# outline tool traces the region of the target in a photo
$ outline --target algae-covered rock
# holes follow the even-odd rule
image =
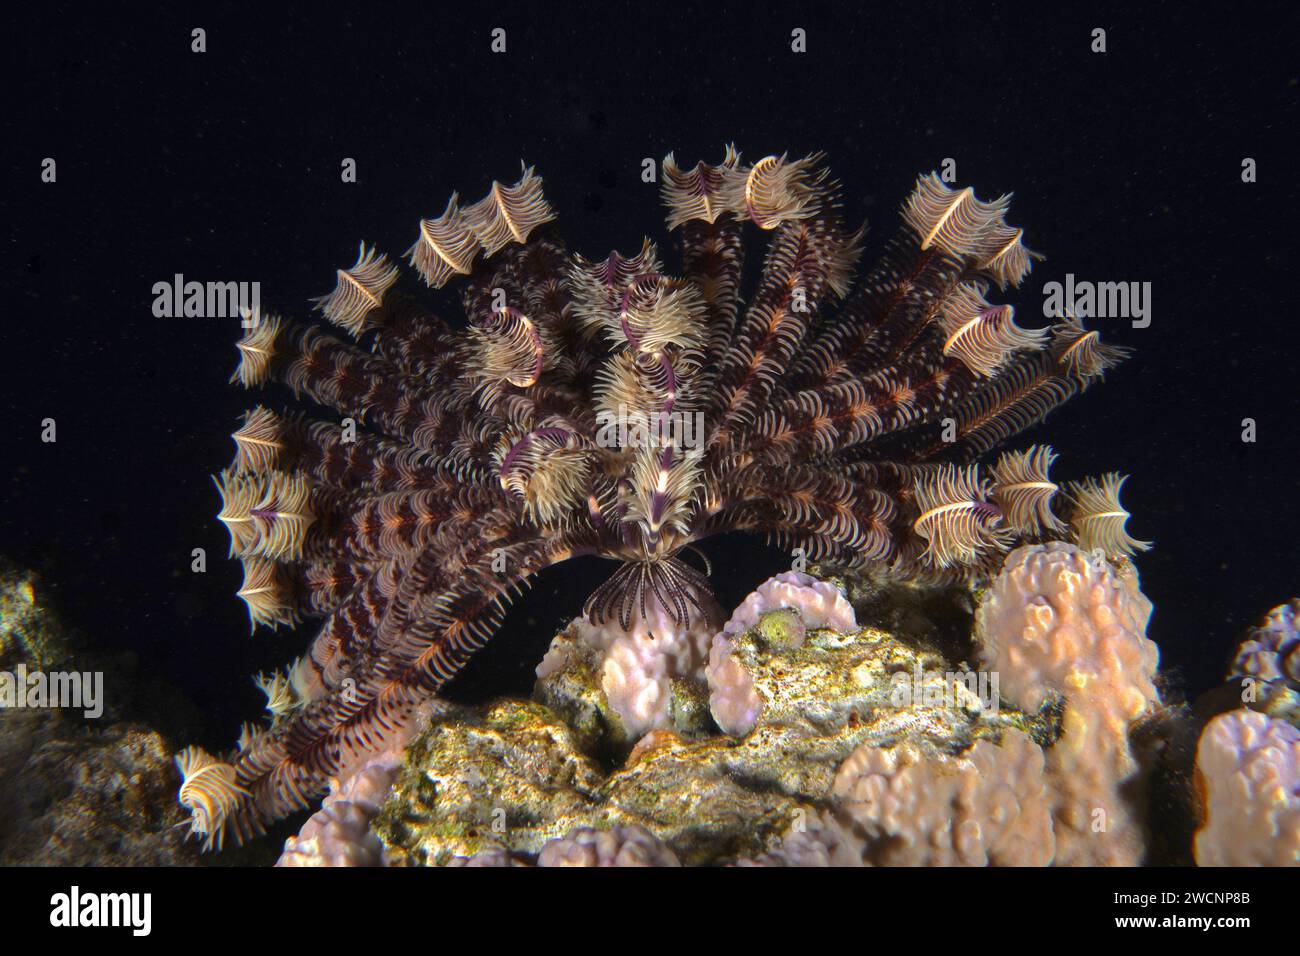
[[[0,668],[10,668],[20,663],[40,669],[56,667],[68,658],[72,643],[69,632],[45,603],[36,573],[20,569],[0,559]]]
[[[124,866],[194,864],[202,862],[196,845],[185,843],[184,813],[174,800],[178,780],[172,760],[174,749],[160,734],[138,721],[121,719],[127,701],[141,693],[107,655],[95,655],[73,636],[50,606],[38,576],[0,561],[0,865]],[[63,701],[53,688],[74,686],[83,692]],[[49,692],[28,692],[40,686]]]
[[[391,797],[374,824],[392,862],[423,865],[532,861],[551,842],[578,832],[640,827],[665,845],[666,851],[686,865],[735,862],[763,855],[782,834],[828,807],[837,769],[858,747],[913,740],[936,752],[960,754],[981,739],[999,740],[1010,727],[1047,742],[1056,735],[1051,709],[1037,716],[997,707],[997,698],[982,700],[936,649],[873,627],[844,632],[806,626],[797,616],[780,609],[760,616],[753,627],[732,639],[732,655],[751,677],[764,705],[752,731],[741,738],[722,734],[707,721],[708,705],[699,682],[682,681],[673,704],[675,728],[647,732],[628,753],[619,724],[601,700],[598,675],[576,645],[566,665],[538,682],[533,701],[498,700],[482,708],[460,708],[440,716],[413,742]]]
[[[172,747],[157,733],[138,724],[118,723],[100,731],[47,712],[0,713],[0,865],[123,866],[191,865],[200,862],[197,845],[185,842],[185,830],[178,828],[185,816],[173,797],[178,782],[172,762]]]
[[[576,823],[597,819],[597,792],[605,778],[593,760],[580,751],[576,734],[551,710],[535,702],[504,700],[482,709],[455,709],[433,718],[428,729],[410,745],[392,797],[376,819],[374,828],[391,851],[392,862],[436,865],[498,849],[536,853],[546,841],[566,834]]]

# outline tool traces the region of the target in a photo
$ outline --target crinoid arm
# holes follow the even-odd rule
[[[418,278],[464,312],[464,323],[432,316],[387,257],[365,245],[317,305],[347,335],[262,312],[248,316],[233,380],[247,389],[278,385],[325,417],[254,407],[234,433],[235,461],[217,477],[222,520],[245,573],[239,592],[254,627],[275,628],[311,619],[319,629],[304,656],[259,682],[267,694],[267,719],[241,729],[236,748],[218,758],[191,747],[179,757],[193,830],[211,846],[252,836],[312,801],[369,755],[404,744],[420,710],[497,630],[513,595],[545,568],[579,555],[599,555],[620,565],[584,606],[586,622],[612,640],[707,639],[720,618],[705,575],[682,560],[697,542],[725,532],[750,532],[813,559],[905,578],[965,582],[991,573],[1014,544],[1072,533],[1081,544],[1118,556],[1146,546],[1125,533],[1117,475],[1059,489],[1048,474],[1056,455],[1044,444],[1005,453],[989,467],[974,460],[1031,427],[1112,368],[1125,354],[1067,315],[1046,329],[1022,327],[1001,296],[1021,283],[1036,259],[1007,217],[1010,197],[986,201],[931,174],[921,177],[874,264],[858,273],[865,231],[843,220],[837,184],[818,155],[770,155],[751,164],[729,146],[718,164],[663,162],[662,198],[679,255],[634,232],[627,252],[577,256],[556,236],[542,181],[532,168],[469,204],[453,194],[437,217],[421,219],[406,258]],[[752,296],[740,291],[747,255],[760,265]]]

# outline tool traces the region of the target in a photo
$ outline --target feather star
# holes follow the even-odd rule
[[[267,313],[250,316],[233,380],[250,389],[274,382],[342,416],[331,422],[255,407],[235,434],[236,460],[218,479],[232,551],[245,565],[244,598],[254,627],[322,620],[310,650],[282,675],[261,679],[272,712],[269,727],[244,726],[237,749],[219,759],[188,747],[179,759],[193,831],[212,845],[249,838],[325,793],[330,779],[407,732],[417,706],[434,695],[496,630],[513,593],[539,571],[576,555],[598,555],[621,563],[583,609],[590,620],[629,629],[651,614],[689,628],[712,603],[706,576],[682,559],[690,545],[717,534],[750,530],[816,560],[897,578],[958,581],[989,573],[1016,542],[1076,533],[1093,546],[1119,553],[1146,546],[1125,534],[1116,474],[1061,496],[1069,525],[1055,515],[1050,447],[1006,453],[985,477],[976,461],[1091,384],[1125,355],[1068,315],[1047,329],[1021,329],[1010,306],[986,297],[1021,283],[1037,257],[1005,219],[1008,196],[986,203],[931,174],[920,178],[877,262],[854,282],[864,230],[847,227],[822,157],[768,156],[750,165],[730,146],[720,164],[681,169],[670,154],[662,165],[662,195],[681,255],[674,275],[648,238],[634,255],[589,260],[572,253],[545,225],[555,218],[533,169],[463,209],[455,194],[437,218],[423,220],[406,258],[428,287],[458,283],[466,321],[453,325],[430,314],[385,255],[365,246],[317,308],[356,343]],[[745,254],[756,235],[768,237],[754,290],[742,297]]]

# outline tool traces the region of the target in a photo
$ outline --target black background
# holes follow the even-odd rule
[[[1132,533],[1157,544],[1138,564],[1156,611],[1150,630],[1176,683],[1192,693],[1214,684],[1236,635],[1266,610],[1296,594],[1295,180],[1296,16],[1289,6],[1164,4],[1063,13],[1044,7],[670,4],[448,11],[433,3],[400,13],[373,5],[288,15],[233,5],[142,13],[52,5],[11,25],[5,118],[3,408],[6,427],[0,553],[40,570],[62,613],[99,646],[129,652],[197,704],[204,744],[225,746],[262,701],[247,676],[301,654],[310,631],[250,636],[210,477],[230,460],[239,412],[264,398],[229,387],[238,321],[154,318],[151,286],[179,272],[192,279],[261,281],[263,305],[301,318],[365,239],[398,256],[453,190],[477,199],[494,179],[514,181],[521,158],[537,165],[569,246],[591,257],[638,249],[643,234],[667,243],[656,187],[640,183],[640,161],[674,150],[682,165],[716,159],[731,140],[749,157],[821,149],[845,187],[848,216],[871,221],[867,257],[888,236],[915,177],[949,157],[982,198],[1015,190],[1012,219],[1047,257],[1012,300],[1026,320],[1040,314],[1043,282],[1065,278],[1153,283],[1151,328],[1103,321],[1103,334],[1136,350],[1134,359],[1027,437],[1054,444],[1060,478],[1122,470]],[[523,690],[551,634],[610,568],[594,560],[548,571],[470,676],[469,685]],[[722,604],[729,607],[788,558],[744,540],[710,548]],[[209,573],[189,572],[194,547],[208,549]],[[58,160],[58,184],[39,182],[41,160]],[[489,52],[490,29],[507,30],[508,53]],[[357,159],[359,183],[340,182],[342,158]],[[1107,29],[1108,53],[1089,52],[1094,26]],[[40,443],[40,421],[57,419],[58,443]],[[1259,182],[1241,183],[1242,158],[1258,160]],[[207,29],[207,53],[191,53],[191,28]],[[790,52],[793,28],[808,31],[808,53]],[[1258,443],[1240,441],[1244,417],[1258,421]]]

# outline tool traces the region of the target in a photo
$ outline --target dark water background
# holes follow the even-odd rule
[[[64,615],[100,646],[129,651],[195,702],[207,723],[175,728],[224,746],[262,703],[248,676],[301,654],[311,632],[250,635],[210,476],[229,462],[239,412],[264,398],[225,385],[235,361],[236,320],[153,318],[151,285],[178,272],[196,280],[260,280],[265,306],[302,318],[364,238],[396,256],[412,242],[418,218],[438,214],[453,189],[474,200],[494,178],[513,182],[521,158],[537,165],[569,246],[591,257],[636,249],[646,233],[668,249],[656,187],[639,182],[640,161],[674,150],[682,165],[718,160],[730,140],[749,156],[822,149],[844,185],[848,216],[871,220],[867,258],[891,232],[916,175],[954,156],[960,180],[986,197],[1014,189],[1013,220],[1048,257],[1013,298],[1025,317],[1039,315],[1042,282],[1064,278],[1153,282],[1153,324],[1144,330],[1102,321],[1105,336],[1137,350],[1131,361],[1026,438],[1054,444],[1060,477],[1123,470],[1131,533],[1157,543],[1139,562],[1165,664],[1190,693],[1212,686],[1240,629],[1300,590],[1297,572],[1296,181],[1297,18],[1291,6],[1231,5],[1211,11],[1178,2],[1081,15],[956,5],[889,12],[865,4],[737,7],[681,3],[593,6],[588,14],[523,8],[451,15],[438,4],[400,15],[360,6],[342,14],[266,15],[239,4],[131,15],[53,5],[10,26],[5,140],[3,350],[4,475],[0,554],[39,569]],[[523,690],[555,626],[574,613],[608,566],[593,559],[547,573],[470,676],[473,687]],[[749,541],[710,548],[721,599],[727,607],[789,559]],[[42,157],[58,159],[58,185],[38,182]],[[505,27],[509,52],[491,55],[488,32]],[[359,183],[340,183],[341,158],[357,159]],[[808,30],[809,53],[790,53],[790,30]],[[1108,53],[1088,51],[1094,26],[1108,29]],[[190,29],[207,29],[208,53],[190,53]],[[208,549],[208,574],[189,572],[194,547]],[[57,419],[58,444],[41,444],[39,422]],[[1241,183],[1242,158],[1258,160],[1259,182]],[[1258,421],[1258,443],[1239,440],[1244,417]]]

